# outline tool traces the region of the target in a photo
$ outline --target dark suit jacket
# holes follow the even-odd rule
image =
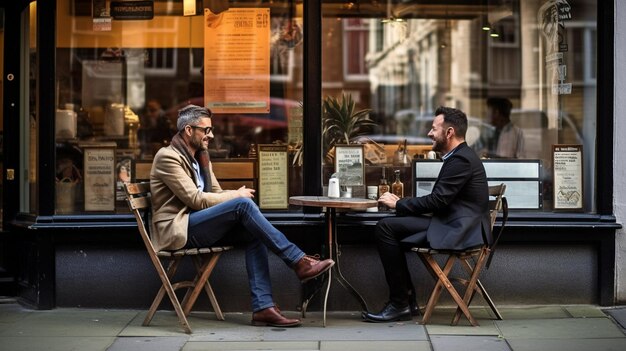
[[[402,216],[408,216],[432,213],[433,217],[427,230],[427,238],[431,247],[435,249],[452,249],[459,250],[484,244],[483,233],[489,242],[492,241],[488,205],[489,198],[486,174],[482,163],[475,152],[465,142],[458,146],[456,150],[443,164],[431,194],[420,197],[410,197],[399,200],[396,205],[396,214]],[[421,237],[417,234],[406,238],[402,242],[419,244],[411,241]]]

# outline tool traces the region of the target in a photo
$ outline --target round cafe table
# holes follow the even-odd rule
[[[326,327],[326,318],[327,302],[331,284],[333,279],[337,280],[360,304],[363,310],[367,312],[367,306],[365,301],[362,297],[345,278],[341,272],[339,256],[340,253],[337,239],[336,220],[336,210],[339,208],[361,210],[371,207],[376,207],[378,204],[376,200],[360,198],[331,198],[323,196],[294,196],[289,198],[289,203],[293,205],[313,207],[326,207],[325,218],[325,222],[327,229],[327,238],[328,256],[336,262],[334,266],[328,271],[327,280],[328,280],[324,299],[323,312],[323,326]],[[305,315],[308,303],[312,296],[303,300],[302,307],[302,314]]]

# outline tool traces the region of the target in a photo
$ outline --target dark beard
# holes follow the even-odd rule
[[[442,152],[444,149],[446,145],[446,140],[440,141],[442,140],[438,140],[434,139],[435,143],[433,145],[432,150],[438,152]]]
[[[199,139],[192,138],[189,142],[190,146],[197,150],[207,150],[207,147],[205,147],[203,142],[202,139],[197,140]]]

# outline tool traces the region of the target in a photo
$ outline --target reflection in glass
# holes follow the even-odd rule
[[[436,5],[417,2],[368,2],[368,6],[352,7],[342,6],[333,1],[323,2],[323,96],[337,97],[347,93],[357,102],[358,108],[371,109],[370,118],[377,124],[367,136],[351,141],[384,144],[385,151],[394,150],[406,140],[411,145],[430,145],[430,140],[426,136],[432,122],[432,113],[439,104],[463,109],[470,119],[467,141],[481,155],[505,135],[521,137],[524,151],[508,153],[504,156],[542,160],[543,210],[552,210],[552,145],[569,143],[584,145],[585,211],[594,212],[593,192],[595,179],[594,153],[596,86],[595,74],[597,1],[565,1],[545,0],[536,2],[492,0],[460,6],[453,2],[440,2]],[[496,123],[487,104],[487,98],[502,98],[511,102],[509,118],[504,124]],[[375,185],[385,161],[370,165],[367,182]],[[425,157],[416,153],[414,157]]]
[[[84,148],[96,145],[116,145],[116,159],[129,160],[131,180],[145,180],[152,158],[159,148],[167,146],[175,133],[178,110],[188,104],[206,105],[204,79],[208,75],[214,77],[219,73],[205,67],[205,14],[200,12],[195,16],[182,16],[182,2],[155,1],[153,19],[127,21],[113,20],[109,28],[94,24],[92,1],[57,0],[57,36],[56,65],[57,105],[56,121],[58,126],[56,155],[58,175],[67,169],[79,171],[69,173],[71,177],[57,176],[57,191],[75,185],[78,190],[72,196],[72,205],[57,206],[57,213],[75,213],[85,211],[82,189],[84,176]],[[303,25],[301,1],[279,0],[254,4],[221,0],[219,9],[214,8],[217,16],[224,11],[241,7],[270,8],[270,37],[266,55],[269,59],[269,113],[214,113],[213,120],[215,138],[209,146],[213,164],[218,171],[229,168],[214,165],[236,158],[254,165],[254,158],[247,158],[253,145],[278,143],[289,145],[289,193],[294,196],[302,193],[302,77]],[[237,186],[240,180],[248,183],[251,179],[230,179],[222,185]],[[117,206],[115,211],[126,212],[125,206]],[[228,61],[222,61],[221,66],[229,68]],[[254,58],[244,57],[252,63]]]

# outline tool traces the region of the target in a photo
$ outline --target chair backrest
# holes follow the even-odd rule
[[[494,235],[494,239],[492,243],[489,247],[490,253],[486,266],[488,269],[494,254],[495,249],[504,229],[508,216],[508,206],[506,198],[504,196],[506,189],[506,184],[502,183],[494,186],[489,186],[489,196],[494,198],[489,200],[489,204],[492,235]],[[493,229],[499,212],[502,212],[502,223],[500,229],[497,234],[493,233]]]
[[[151,201],[150,182],[141,182],[139,183],[125,183],[125,189],[127,202],[131,211],[134,215],[137,222],[138,228],[145,245],[147,249],[156,252],[150,239],[149,232],[151,209]]]
[[[493,198],[489,200],[489,206],[491,221],[490,225],[492,230],[495,224],[496,219],[499,212],[502,211],[503,201],[503,197],[506,190],[506,184],[502,183],[494,186],[489,186],[489,196]]]

